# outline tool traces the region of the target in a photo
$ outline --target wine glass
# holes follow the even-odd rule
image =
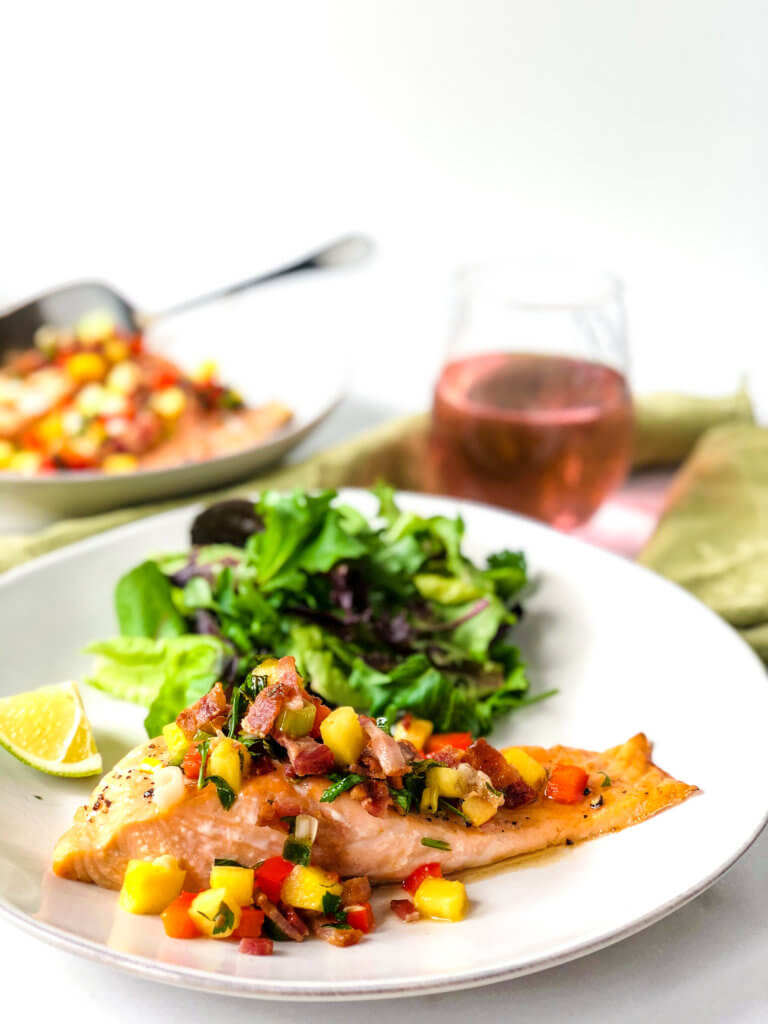
[[[458,274],[456,313],[441,372],[435,388],[428,453],[431,489],[504,506],[568,530],[587,520],[627,474],[632,450],[633,412],[627,377],[628,354],[622,284],[614,277],[588,274],[576,268],[562,271],[534,271],[506,265],[471,267]]]

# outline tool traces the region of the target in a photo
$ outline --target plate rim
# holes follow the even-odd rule
[[[390,983],[374,982],[339,988],[334,984],[306,986],[298,992],[283,983],[156,962],[145,956],[115,950],[95,940],[77,936],[60,927],[40,921],[14,907],[0,894],[0,917],[54,947],[152,981],[204,992],[273,1001],[348,1001],[411,997],[474,988],[503,982],[555,967],[598,951],[642,931],[689,903],[725,875],[756,841],[768,824],[768,798],[757,825],[725,861],[706,876],[654,909],[613,931],[571,946],[559,952],[541,955],[515,967],[478,968],[436,981],[398,982],[395,988]],[[453,502],[458,513],[465,506],[522,521],[540,534],[558,537],[560,541],[588,550],[592,556],[641,572],[705,613],[721,630],[725,630],[760,670],[766,669],[755,653],[721,617],[676,583],[613,552],[598,547],[578,537],[563,534],[535,520],[489,504],[443,495],[431,495],[410,491],[396,491],[399,498],[439,503]],[[148,529],[155,521],[193,515],[204,502],[194,502],[119,525],[41,555],[0,574],[0,592],[26,574],[110,542],[111,538]],[[370,495],[365,488],[338,488],[338,495]]]

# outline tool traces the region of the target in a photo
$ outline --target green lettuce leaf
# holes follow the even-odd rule
[[[170,582],[154,561],[145,561],[121,577],[115,588],[115,607],[120,633],[125,636],[148,637],[152,638],[181,636],[186,630],[184,619],[174,604]]]

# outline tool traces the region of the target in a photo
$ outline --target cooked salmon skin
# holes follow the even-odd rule
[[[399,881],[427,860],[440,862],[444,873],[452,873],[558,845],[588,839],[638,823],[694,794],[696,787],[676,780],[652,763],[650,741],[641,732],[623,744],[600,753],[565,747],[525,748],[548,769],[563,763],[581,766],[588,772],[587,792],[578,804],[558,804],[541,792],[532,804],[500,811],[481,827],[468,827],[458,816],[401,814],[390,806],[381,817],[370,814],[353,794],[344,793],[328,804],[319,800],[331,781],[324,777],[289,778],[282,764],[270,773],[248,778],[230,810],[223,809],[212,783],[199,790],[195,782],[187,780],[184,800],[162,813],[152,801],[153,775],[139,766],[146,757],[164,757],[166,744],[158,738],[133,750],[97,785],[88,804],[78,808],[73,825],[60,839],[54,851],[53,868],[57,875],[119,889],[129,859],[174,855],[187,873],[185,889],[205,888],[214,858],[230,858],[248,866],[282,852],[289,825],[282,819],[301,813],[313,815],[319,822],[311,863],[346,877],[366,875],[373,882]],[[443,841],[450,849],[424,848],[422,838]]]

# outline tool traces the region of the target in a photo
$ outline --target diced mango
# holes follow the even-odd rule
[[[452,921],[459,921],[466,915],[467,903],[466,889],[462,882],[432,877],[427,877],[419,886],[413,897],[415,907],[423,916]]]
[[[470,821],[472,825],[477,827],[489,820],[497,813],[498,808],[497,804],[474,794],[462,800],[461,811]]]
[[[335,709],[321,724],[321,734],[323,742],[330,748],[338,765],[345,766],[355,763],[358,759],[365,744],[365,733],[358,719],[357,713],[351,706],[343,706]]]
[[[249,868],[226,865],[214,865],[210,872],[209,884],[212,889],[224,888],[241,907],[251,905],[253,901],[254,870]]]
[[[290,906],[298,908],[320,912],[323,908],[323,896],[327,893],[341,896],[342,886],[338,880],[338,876],[330,874],[316,867],[296,865],[282,884],[281,893],[281,899]]]
[[[130,352],[128,344],[123,340],[119,338],[111,338],[104,344],[104,353],[111,363],[118,363],[126,360]]]
[[[406,741],[412,744],[417,750],[421,751],[434,729],[432,721],[411,716],[407,716],[395,724],[392,730],[392,735],[398,741]]]
[[[116,475],[135,472],[138,467],[138,461],[136,457],[127,453],[111,453],[104,458],[101,468],[103,472]]]
[[[242,755],[243,748],[234,740],[224,737],[212,748],[207,763],[206,776],[217,776],[225,780],[236,794],[240,791],[242,780]]]
[[[439,798],[439,793],[437,789],[426,785],[421,795],[420,808],[420,812],[423,814],[433,813],[437,810]]]
[[[506,761],[516,769],[525,783],[536,790],[543,785],[547,778],[546,771],[542,764],[520,747],[510,747],[500,750]]]
[[[146,861],[133,859],[128,862],[119,898],[119,904],[123,910],[136,914],[160,914],[181,892],[186,872],[179,867],[175,857],[164,855],[151,861]]]
[[[69,357],[66,361],[65,367],[68,374],[76,381],[82,383],[102,380],[107,371],[107,365],[102,356],[95,352],[78,352]]]
[[[200,931],[205,935],[212,938],[227,938],[239,926],[241,915],[241,907],[225,887],[206,889],[197,895],[190,905],[189,914]]]
[[[96,342],[111,337],[115,331],[115,319],[107,310],[96,309],[84,315],[78,322],[75,328],[77,338],[84,343]]]
[[[155,393],[150,400],[152,408],[157,414],[165,419],[175,419],[180,415],[186,404],[186,397],[184,391],[180,388],[176,386],[172,386]]]
[[[163,727],[162,733],[167,747],[169,756],[171,760],[176,761],[183,757],[190,745],[190,741],[180,727],[174,721]]]
[[[14,445],[11,442],[4,439],[0,439],[0,468],[6,468],[10,463],[15,451]]]
[[[466,789],[464,780],[457,769],[439,765],[430,767],[427,771],[426,782],[428,787],[436,789],[440,796],[450,798],[459,798],[465,795]]]
[[[12,454],[5,467],[10,471],[24,475],[32,476],[38,472],[43,460],[41,453],[31,450],[19,449]]]

